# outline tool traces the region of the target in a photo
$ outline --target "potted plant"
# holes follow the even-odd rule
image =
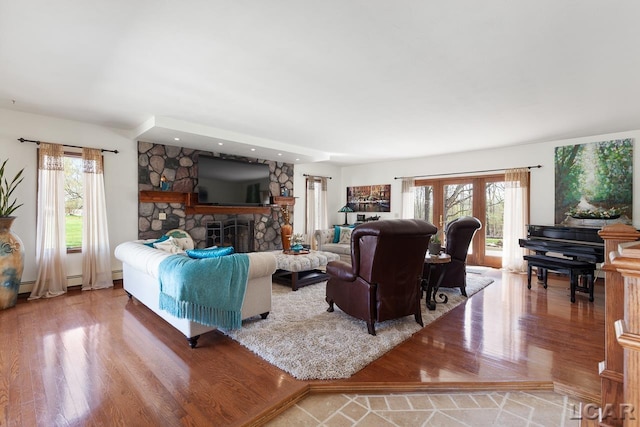
[[[429,243],[428,250],[430,255],[435,256],[439,255],[442,249],[442,242],[439,236],[439,232],[436,232],[431,238],[430,242]]]
[[[0,167],[0,218],[10,217],[13,212],[19,208],[22,204],[16,206],[17,201],[15,198],[11,201],[11,196],[17,187],[23,180],[22,176],[24,169],[20,170],[14,177],[10,183],[7,180],[4,176],[5,172],[5,167],[8,160],[7,158]]]
[[[300,233],[297,233],[292,235],[290,239],[291,245],[291,249],[295,252],[300,252],[303,248],[304,239],[304,235]]]
[[[12,196],[17,187],[23,180],[22,176],[24,169],[20,170],[10,182],[5,176],[5,170],[8,159],[0,165],[0,309],[3,309],[15,306],[16,303],[24,265],[24,250],[22,242],[18,236],[11,231],[11,226],[16,217],[10,215],[17,210],[23,204],[17,204],[17,199]]]

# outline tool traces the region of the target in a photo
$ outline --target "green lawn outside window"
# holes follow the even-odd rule
[[[66,215],[65,219],[66,235],[66,246],[68,249],[75,248],[81,248],[82,244],[82,232],[83,220],[82,216]]]

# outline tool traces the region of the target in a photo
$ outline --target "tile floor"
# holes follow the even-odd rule
[[[270,427],[285,426],[324,426],[328,427],[349,426],[471,426],[537,426],[579,426],[580,402],[570,397],[564,396],[551,391],[513,391],[507,392],[483,391],[477,392],[393,394],[389,395],[361,394],[318,394],[308,397],[265,425]]]

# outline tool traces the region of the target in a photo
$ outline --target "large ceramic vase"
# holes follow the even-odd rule
[[[24,266],[24,249],[22,241],[16,234],[11,231],[11,226],[16,217],[0,217],[0,309],[5,309],[16,305],[22,275]]]
[[[292,233],[292,226],[287,223],[281,226],[281,237],[283,249],[283,251],[289,251],[291,247],[291,243],[290,240]]]

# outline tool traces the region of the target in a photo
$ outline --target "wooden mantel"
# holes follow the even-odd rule
[[[249,214],[262,214],[266,215],[270,214],[272,208],[277,208],[281,206],[293,206],[295,202],[294,197],[277,196],[272,198],[273,205],[261,206],[221,206],[203,205],[197,203],[197,193],[188,193],[168,191],[145,191],[143,190],[139,192],[139,202],[144,203],[179,203],[185,205],[185,213],[189,215],[198,214],[224,214],[228,215]]]
[[[178,192],[168,191],[139,191],[139,202],[144,203],[176,203],[187,204],[187,196],[189,193]]]

